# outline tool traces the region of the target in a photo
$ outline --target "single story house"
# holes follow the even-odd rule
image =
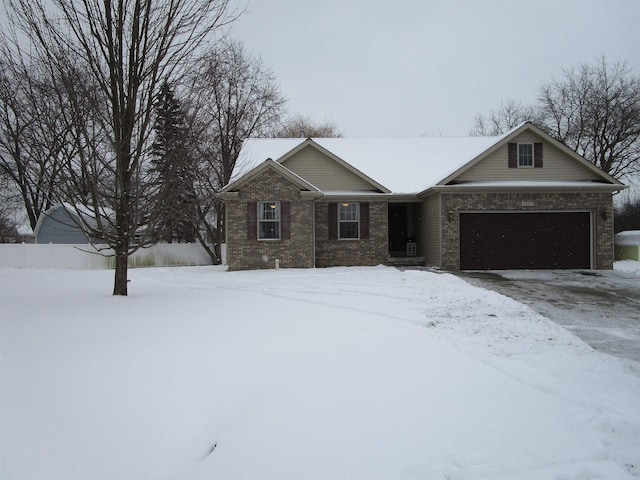
[[[529,121],[498,137],[386,139],[248,139],[243,146],[232,180],[219,194],[225,203],[227,263],[229,270],[273,268],[277,258],[280,268],[407,264],[431,266],[447,270],[474,269],[611,269],[614,258],[612,194],[627,187],[554,139]]]

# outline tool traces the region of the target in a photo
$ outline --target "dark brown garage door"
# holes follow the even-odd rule
[[[460,213],[460,241],[461,269],[561,269],[590,268],[590,214],[586,212],[559,213]]]

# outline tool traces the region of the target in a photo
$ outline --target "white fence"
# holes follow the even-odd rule
[[[0,244],[0,267],[27,268],[109,269],[115,267],[114,252],[106,247],[94,247],[89,244]],[[140,249],[129,258],[129,266],[134,267],[211,265],[211,258],[200,244],[158,244],[148,248]]]

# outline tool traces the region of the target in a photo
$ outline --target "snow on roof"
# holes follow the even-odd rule
[[[541,180],[519,181],[512,180],[508,181],[481,181],[461,183],[455,186],[464,188],[469,187],[473,188],[482,187],[516,187],[520,188],[533,187],[540,187],[563,188],[577,187],[581,188],[586,187],[599,187],[611,189],[612,185],[590,181],[555,181]],[[616,186],[612,186],[615,188],[620,188]]]
[[[379,139],[315,138],[311,140],[395,193],[417,193],[435,185],[495,144],[504,137],[441,137],[437,138],[401,138]],[[233,175],[233,181],[268,158],[277,161],[283,156],[307,140],[298,137],[297,139],[247,139],[244,144]]]
[[[59,209],[64,209],[69,215],[77,217],[79,222],[81,217],[91,228],[96,228],[98,224],[96,217],[95,212],[90,206],[80,205],[75,206],[66,202],[65,202],[55,204],[41,214],[38,219],[33,233],[37,236],[41,228],[43,222],[48,217],[52,216],[55,211]],[[99,210],[99,217],[110,222],[115,222],[115,211],[106,207],[100,207]]]
[[[632,230],[620,232],[615,235],[615,243],[619,245],[640,245],[640,230]]]
[[[60,208],[64,209],[71,214],[80,215],[89,219],[95,219],[96,216],[95,211],[92,207],[80,204],[76,205],[66,202],[55,204],[43,213],[46,215]],[[115,218],[115,211],[107,207],[101,207],[99,209],[99,216],[103,218]]]
[[[16,226],[19,235],[24,236],[31,236],[35,233],[34,232],[30,225],[24,224],[20,224]]]

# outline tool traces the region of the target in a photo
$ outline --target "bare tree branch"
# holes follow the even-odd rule
[[[542,127],[551,135],[615,178],[624,178],[640,172],[640,76],[634,74],[624,62],[607,63],[604,57],[592,64],[583,64],[576,68],[564,70],[560,78],[552,80],[542,85],[536,106],[528,107],[514,101],[502,102],[500,106],[487,115],[477,114],[472,135],[500,135],[523,121],[530,120]]]
[[[634,75],[625,63],[619,62],[609,65],[603,57],[598,62],[591,64],[584,64],[576,69],[565,70],[561,78],[553,80],[542,87],[539,100],[540,108],[545,120],[545,126],[552,135],[608,173],[617,178],[640,172],[640,76]]]
[[[265,66],[261,58],[248,54],[241,43],[235,40],[226,40],[206,52],[200,59],[187,84],[194,136],[199,139],[195,154],[198,166],[196,189],[201,223],[216,245],[215,261],[220,258],[219,242],[224,236],[224,215],[221,201],[217,200],[215,194],[230,181],[244,140],[251,136],[268,136],[280,122],[286,100],[281,94],[274,73]]]
[[[127,259],[134,251],[152,240],[153,223],[159,218],[159,206],[153,203],[154,196],[149,194],[154,184],[149,178],[148,156],[150,145],[154,96],[162,80],[176,78],[184,74],[186,64],[197,50],[214,38],[214,34],[237,17],[229,9],[229,0],[54,0],[7,0],[15,24],[31,43],[32,55],[45,64],[54,79],[60,104],[66,108],[63,117],[69,124],[75,153],[66,160],[65,171],[67,199],[80,210],[89,207],[98,223],[86,222],[85,227],[96,231],[115,252],[116,263],[113,295],[127,295]]]
[[[295,115],[285,121],[282,125],[274,134],[275,137],[286,138],[328,138],[341,137],[342,135],[335,123],[329,120],[322,122],[317,122],[308,116],[302,115]]]
[[[488,115],[478,114],[474,120],[474,129],[469,133],[473,136],[496,136],[501,135],[518,126],[526,121],[536,121],[539,116],[534,107],[525,105],[518,101],[513,99],[501,101],[498,107],[490,112]]]

